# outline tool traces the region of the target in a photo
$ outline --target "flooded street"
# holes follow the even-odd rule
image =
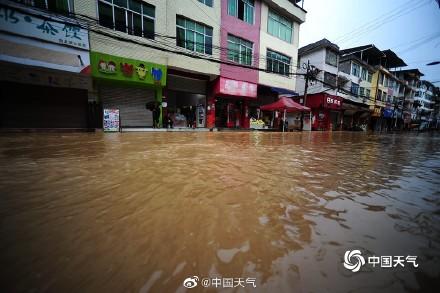
[[[439,286],[440,265],[440,135],[430,134],[397,134],[375,135],[345,132],[281,133],[221,133],[146,133],[4,134],[0,135],[0,261],[4,271],[0,276],[3,292],[213,292],[214,287],[187,289],[182,286],[183,280],[191,276],[207,277],[256,278],[256,287],[224,289],[225,292],[423,292]],[[366,266],[356,273],[343,268],[344,252],[357,248],[367,255],[417,256],[418,267],[374,268]]]

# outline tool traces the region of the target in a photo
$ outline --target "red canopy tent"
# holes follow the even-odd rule
[[[284,111],[284,116],[283,120],[286,121],[286,112],[301,112],[310,111],[310,108],[301,105],[292,100],[291,98],[282,96],[279,100],[273,103],[261,106],[260,109],[264,111]],[[283,133],[284,131],[284,123],[283,125]]]
[[[297,103],[290,98],[288,97],[279,97],[281,98],[277,101],[273,103],[261,106],[260,109],[264,111],[275,111],[280,110],[278,111],[294,112],[298,112],[298,111],[302,112],[306,111],[310,111],[310,108],[303,106],[298,103]]]

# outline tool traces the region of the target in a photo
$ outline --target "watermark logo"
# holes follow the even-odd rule
[[[191,288],[189,289],[196,287],[198,284],[199,278],[197,276],[194,276],[186,278],[183,282],[183,286],[187,288]]]
[[[351,270],[353,272],[358,272],[363,266],[367,264],[371,267],[392,268],[400,267],[404,268],[406,264],[411,264],[416,269],[419,265],[417,262],[417,256],[410,256],[412,255],[404,256],[378,256],[374,255],[366,257],[367,263],[360,250],[350,250],[345,252],[343,265],[347,270]]]
[[[352,272],[356,272],[359,271],[362,266],[365,265],[365,260],[363,256],[361,254],[360,250],[354,250],[350,251],[346,251],[344,257],[344,262],[343,264],[345,268],[352,271]]]
[[[236,278],[228,277],[222,278],[216,277],[212,278],[208,278],[204,277],[206,278],[201,278],[200,285],[205,288],[211,287],[214,288],[235,288],[240,287],[244,288],[248,286],[255,288],[257,287],[256,278]],[[183,282],[183,286],[187,288],[194,288],[199,285],[200,278],[197,276],[187,277]]]

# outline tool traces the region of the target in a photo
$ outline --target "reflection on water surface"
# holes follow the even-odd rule
[[[10,134],[0,136],[0,220],[0,262],[8,270],[1,275],[1,286],[12,292],[183,292],[182,282],[187,276],[257,277],[257,292],[417,292],[438,284],[440,251],[440,136],[425,134],[371,135],[360,133],[252,133],[243,133]],[[341,266],[345,250],[357,249],[377,255],[418,255],[419,268],[365,270],[359,273],[352,273]],[[203,291],[199,286],[191,291]]]

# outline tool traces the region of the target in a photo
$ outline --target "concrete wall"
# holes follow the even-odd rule
[[[149,48],[148,46],[153,46],[194,54],[190,51],[176,46],[176,40],[172,38],[165,38],[156,36],[154,41],[139,37],[129,35],[125,33],[102,27],[94,27],[98,32],[90,31],[90,44],[91,50],[103,53],[120,56],[162,64],[178,69],[208,74],[212,76],[219,75],[220,65],[209,61],[201,60],[172,53],[166,52],[160,49]],[[213,28],[213,46],[219,46],[220,42],[220,1],[214,1],[214,6],[211,8],[197,1],[187,0],[145,0],[143,1],[155,6],[155,33],[172,37],[176,37],[176,14],[182,15],[196,21],[201,22]],[[76,0],[74,3],[75,12],[79,14],[83,14],[93,18],[98,19],[97,5],[97,0]],[[219,58],[218,50],[213,49],[213,55],[200,55],[210,58]],[[113,39],[112,37],[119,37],[130,41]],[[106,36],[101,34],[108,34],[111,36]]]
[[[260,42],[260,53],[262,57],[260,59],[260,68],[266,68],[266,64],[267,48],[285,55],[291,57],[291,72],[296,72],[299,38],[299,28],[300,26],[298,22],[293,21],[292,44],[271,35],[267,32],[269,7],[264,1],[261,8],[261,19]],[[296,79],[294,75],[286,77],[287,76],[259,71],[259,83],[265,85],[278,87],[292,90],[296,90]],[[292,19],[292,16],[282,15],[291,19]],[[293,6],[290,2],[288,6]],[[276,11],[280,14],[279,10]]]

